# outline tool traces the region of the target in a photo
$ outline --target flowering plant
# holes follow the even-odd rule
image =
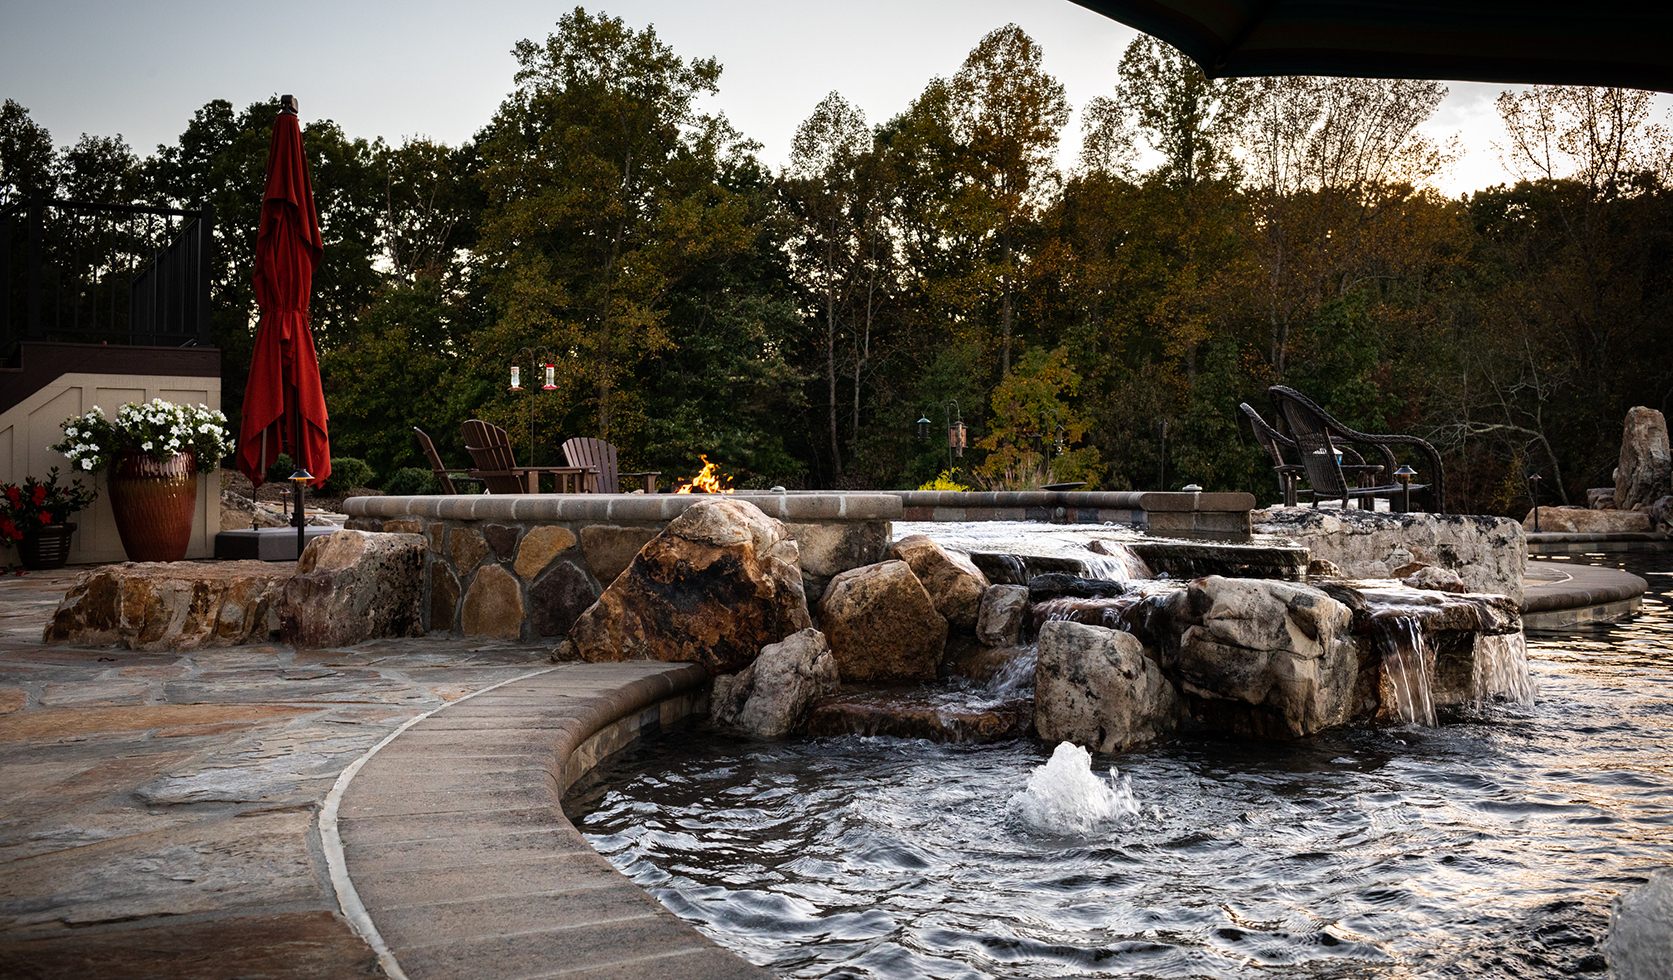
[[[83,470],[96,472],[122,453],[143,453],[162,463],[177,453],[190,453],[196,457],[200,470],[232,453],[235,441],[228,434],[227,420],[222,412],[200,405],[193,407],[155,400],[145,404],[128,403],[122,407],[114,420],[108,420],[97,406],[84,415],[69,418],[62,423],[65,439],[49,448],[62,453]]]
[[[12,484],[0,485],[0,542],[10,546],[11,542],[22,539],[25,534],[50,525],[65,523],[68,516],[91,505],[97,492],[84,488],[79,478],[68,486],[59,486],[58,467],[52,467],[46,483],[29,476],[22,485]]]

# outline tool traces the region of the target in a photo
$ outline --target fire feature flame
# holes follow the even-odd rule
[[[726,494],[735,493],[734,489],[726,485],[732,478],[718,473],[718,466],[707,459],[706,455],[701,455],[704,465],[697,476],[691,481],[676,487],[675,494],[688,494],[696,492]]]

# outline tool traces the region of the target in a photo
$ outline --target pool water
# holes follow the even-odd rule
[[[664,738],[597,772],[565,802],[593,847],[675,912],[745,959],[788,977],[1547,977],[1605,973],[1610,900],[1673,861],[1673,615],[1673,556],[1580,559],[1626,567],[1650,581],[1643,614],[1626,624],[1529,633],[1529,657],[1538,695],[1532,706],[1499,705],[1431,727],[1351,728],[1289,744],[1191,737],[1092,763],[1065,777],[1112,803],[1089,818],[1060,819],[1031,792],[1056,747],[1032,740],[981,747],[853,737],[769,743],[690,733]]]

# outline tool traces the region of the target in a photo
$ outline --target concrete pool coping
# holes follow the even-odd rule
[[[1642,609],[1642,598],[1649,584],[1643,578],[1621,570],[1562,562],[1552,562],[1529,560],[1524,578],[1524,596],[1521,608],[1524,627],[1537,629],[1558,628],[1592,622],[1616,622]]]
[[[345,914],[393,978],[678,978],[682,980],[762,980],[773,976],[718,946],[626,878],[588,844],[562,811],[562,797],[575,780],[612,754],[706,710],[709,678],[698,665],[628,662],[610,664],[566,664],[535,671],[459,700],[411,722],[343,772],[321,815],[321,835]]]

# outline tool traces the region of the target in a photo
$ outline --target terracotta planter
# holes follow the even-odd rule
[[[16,544],[22,566],[29,570],[44,570],[62,568],[66,564],[70,548],[71,537],[78,526],[75,522],[49,525],[25,534]]]
[[[130,560],[138,562],[164,562],[182,560],[189,546],[196,508],[197,474],[194,455],[181,453],[161,462],[142,454],[124,456],[113,462],[108,478],[109,498],[124,550]]]

